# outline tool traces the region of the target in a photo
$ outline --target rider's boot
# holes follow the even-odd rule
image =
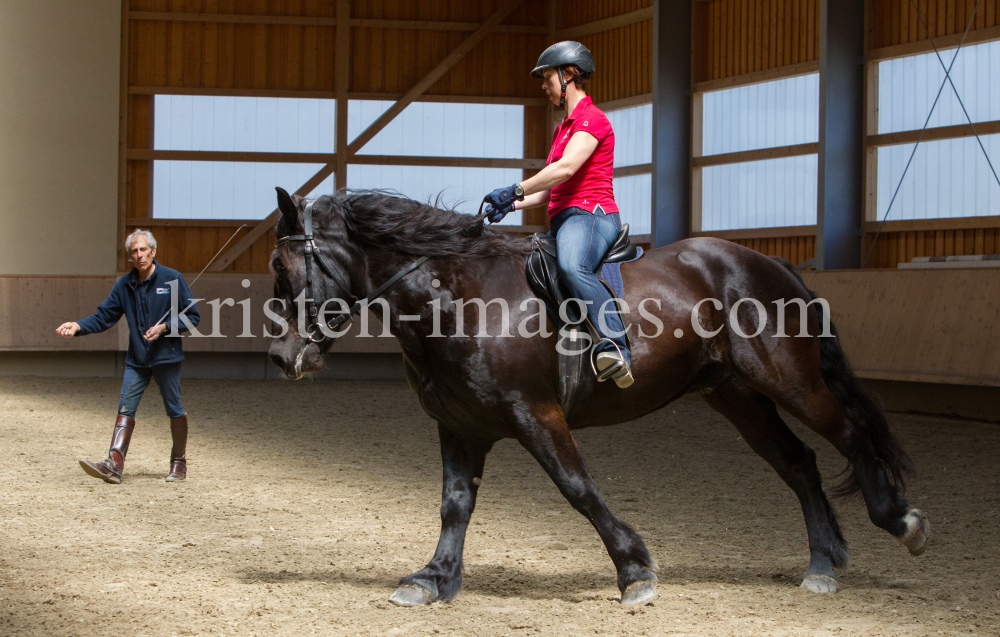
[[[596,355],[596,359],[595,363],[598,373],[597,379],[600,383],[610,379],[615,381],[619,388],[626,388],[630,386],[635,382],[631,372],[629,361],[620,352],[616,346],[614,349],[600,352]]]
[[[111,446],[108,454],[108,458],[100,462],[93,463],[84,459],[79,460],[80,466],[87,474],[113,484],[120,484],[125,458],[129,445],[131,436],[135,426],[135,420],[129,416],[119,415],[114,428]]]
[[[170,471],[165,481],[182,481],[186,479],[186,445],[188,429],[187,415],[185,414],[177,418],[170,418],[173,444],[170,459]]]

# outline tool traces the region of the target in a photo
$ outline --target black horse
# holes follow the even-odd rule
[[[616,567],[622,604],[647,603],[655,594],[657,565],[637,533],[608,510],[570,432],[574,429],[627,422],[660,408],[694,390],[731,421],[754,451],[769,462],[799,498],[805,517],[811,557],[802,585],[817,593],[837,591],[834,569],[848,564],[847,546],[822,486],[814,454],[784,423],[776,408],[778,404],[825,438],[847,459],[849,472],[837,495],[863,494],[870,518],[917,555],[924,551],[930,529],[925,515],[902,498],[903,477],[912,467],[876,402],[861,388],[833,332],[819,336],[830,318],[788,265],[730,242],[707,238],[690,239],[647,252],[641,260],[622,267],[627,305],[647,310],[632,320],[634,386],[623,390],[608,382],[599,384],[586,364],[577,404],[565,414],[557,394],[556,336],[530,336],[544,319],[524,276],[524,259],[532,243],[485,228],[484,220],[381,192],[342,193],[308,202],[279,190],[278,244],[270,261],[278,295],[286,300],[289,330],[270,347],[270,359],[292,379],[320,369],[332,340],[318,333],[314,320],[296,308],[312,296],[314,308],[332,298],[348,303],[365,296],[422,257],[430,257],[382,294],[390,309],[387,323],[402,348],[407,378],[426,412],[437,421],[444,469],[440,538],[433,558],[423,569],[404,577],[390,601],[406,606],[452,599],[461,589],[463,546],[488,452],[497,440],[514,437],[542,465],[568,501],[594,525]],[[795,301],[784,320],[784,337],[778,337],[778,300]],[[473,304],[470,299],[503,300],[510,311],[506,318],[498,307]],[[761,334],[752,337],[762,319],[752,300],[759,301],[767,318]],[[531,325],[525,336],[513,326]],[[478,336],[454,337],[486,328]],[[812,336],[796,337],[803,328]]]

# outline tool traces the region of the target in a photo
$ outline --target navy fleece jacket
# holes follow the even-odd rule
[[[181,273],[154,262],[156,266],[151,276],[145,281],[139,281],[136,268],[118,280],[107,298],[97,309],[96,313],[78,322],[80,328],[78,336],[104,331],[116,325],[124,313],[129,329],[129,347],[125,364],[134,367],[148,367],[160,364],[178,362],[184,359],[180,335],[171,324],[171,315],[166,317],[167,330],[161,337],[149,343],[142,337],[171,307],[172,296],[177,296],[177,312],[184,311],[192,327],[198,326],[200,315],[196,305],[191,303],[193,299],[189,288]],[[184,322],[178,318],[176,327],[180,333],[186,331]],[[176,293],[172,294],[172,287],[176,287]]]

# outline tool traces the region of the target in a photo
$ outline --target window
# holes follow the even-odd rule
[[[816,224],[818,167],[817,151],[819,112],[819,75],[812,74],[703,93],[695,106],[701,109],[702,128],[700,146],[695,148],[695,188],[700,190],[694,199],[701,204],[694,217],[702,221],[695,231],[711,231],[808,225]],[[793,147],[792,156],[776,157],[771,149]]]
[[[816,155],[736,163],[703,168],[703,208],[702,231],[809,225],[816,224],[818,159]]]
[[[153,168],[153,217],[176,219],[263,219],[275,209],[275,185],[293,192],[331,161],[335,152],[336,105],[334,100],[205,96],[156,95],[154,99],[154,151],[179,151],[183,159],[156,159]],[[524,112],[522,106],[442,103],[412,103],[359,151],[358,161],[348,164],[347,187],[361,189],[391,189],[416,200],[440,203],[467,213],[475,213],[484,194],[499,186],[523,180],[522,167],[485,167],[475,159],[523,159],[524,137]],[[392,105],[391,101],[351,100],[348,113],[348,139],[354,139]],[[195,153],[290,153],[280,161],[230,161],[230,155],[191,156]],[[400,165],[403,157],[443,158],[430,166]],[[310,197],[334,192],[334,176],[330,176],[310,192]],[[506,225],[520,225],[522,213],[514,212],[503,220]],[[364,156],[377,156],[377,164],[366,163]],[[301,162],[294,162],[295,154],[310,154]]]
[[[524,139],[524,111],[522,106],[504,105],[418,102],[411,104],[361,149],[357,155],[436,157],[479,159],[485,158],[523,159]],[[484,195],[495,188],[519,182],[523,179],[523,170],[519,168],[464,167],[460,161],[454,166],[417,166],[352,164],[348,168],[347,184],[350,189],[391,189],[418,201],[434,202],[439,196],[441,205],[454,208],[464,213],[475,214]],[[392,105],[391,101],[352,101],[349,110],[349,138],[354,139]],[[503,225],[521,225],[523,212],[516,211],[504,217]]]
[[[950,75],[962,102],[958,100],[950,84],[945,85],[935,106],[934,102],[946,74],[934,52],[878,62],[878,135],[896,134],[895,139],[881,138],[893,145],[880,145],[877,151],[877,202],[874,220],[905,220],[1000,215],[1000,187],[980,146],[970,131],[938,131],[933,141],[921,141],[914,152],[915,142],[926,122],[928,129],[968,124],[962,103],[974,124],[1000,121],[1000,78],[996,77],[996,69],[1000,68],[1000,41],[962,47],[955,58],[955,49],[941,51],[941,58],[946,66],[955,60]],[[1000,169],[1000,134],[984,135],[985,124],[979,130],[986,153],[996,169]]]
[[[335,153],[335,104],[334,100],[206,96],[156,95],[154,99],[154,150],[232,152]],[[293,193],[326,164],[310,163],[175,160],[155,160],[153,164],[153,217],[164,219],[262,219],[272,212],[276,205],[274,186],[280,186]],[[334,191],[332,175],[311,191],[313,196]]]
[[[621,173],[623,168],[645,166],[645,173],[616,176],[613,183],[615,198],[619,208],[621,222],[630,224],[630,234],[639,235],[651,233],[652,208],[651,186],[652,182],[649,166],[652,160],[652,104],[610,111],[606,113],[615,133],[615,163],[616,173]]]

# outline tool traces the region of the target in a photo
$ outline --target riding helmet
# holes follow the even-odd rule
[[[542,79],[544,70],[551,67],[558,68],[569,66],[577,66],[586,76],[594,72],[595,66],[592,54],[583,44],[573,41],[563,41],[548,47],[539,57],[536,68],[532,69],[531,76]]]

